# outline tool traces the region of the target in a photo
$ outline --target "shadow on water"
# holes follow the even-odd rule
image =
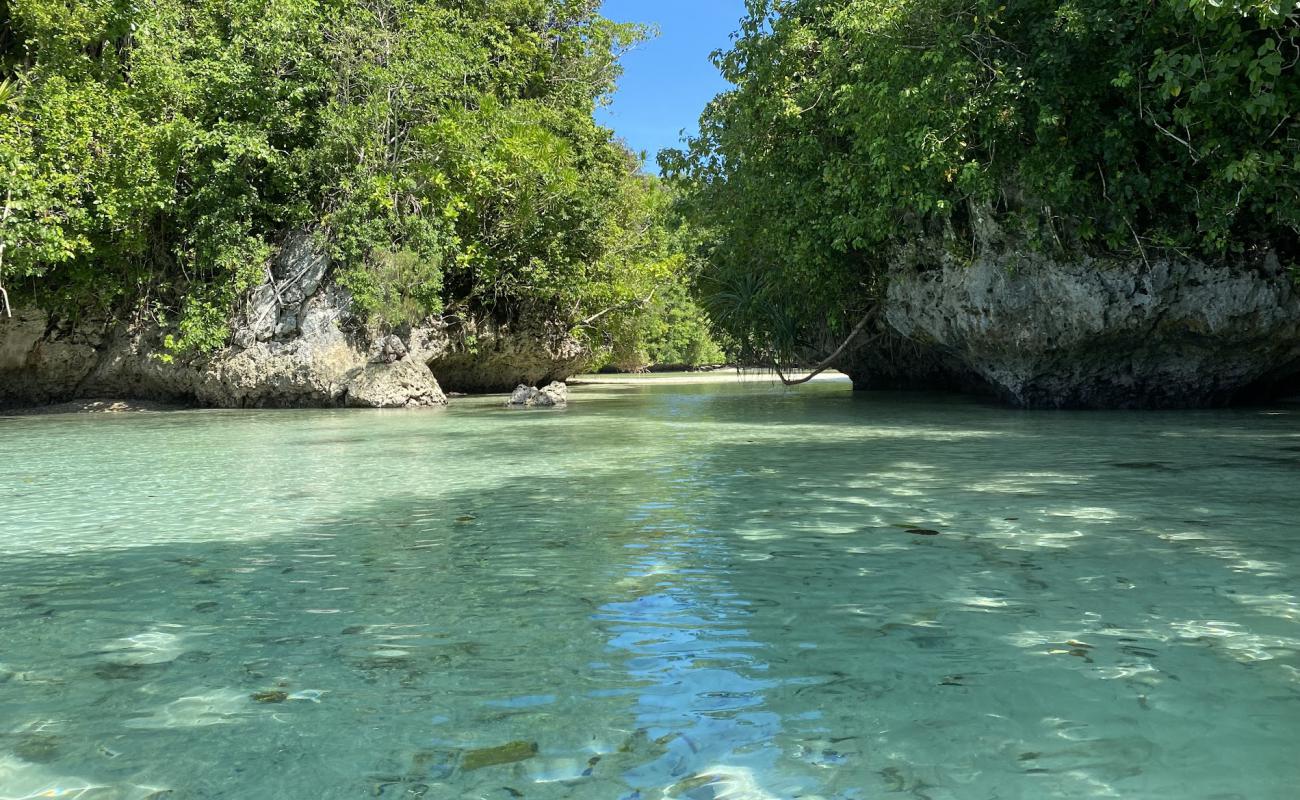
[[[476,777],[461,770],[466,752],[543,738],[552,759],[529,759],[580,780],[589,760],[623,744],[610,726],[563,730],[563,719],[628,720],[619,693],[598,691],[617,684],[588,665],[603,658],[606,640],[590,621],[603,602],[609,562],[619,545],[591,538],[577,545],[563,518],[531,488],[500,494],[490,511],[473,495],[437,501],[408,497],[377,502],[295,536],[230,543],[185,542],[57,555],[33,552],[0,563],[0,580],[19,600],[0,611],[7,643],[0,679],[0,717],[11,724],[9,748],[23,762],[38,742],[45,750],[28,771],[32,790],[45,778],[68,786],[69,776],[85,775],[87,783],[172,786],[188,797],[329,797],[398,796]]]
[[[490,447],[500,465],[489,484],[441,483],[317,510],[289,532],[231,541],[171,541],[55,552],[18,551],[0,561],[5,652],[0,656],[0,797],[75,786],[139,787],[121,795],[142,798],[163,787],[186,797],[280,797],[867,798],[889,793],[918,797],[1184,797],[1189,784],[1226,797],[1283,798],[1300,720],[1300,613],[1292,472],[1293,429],[1218,416],[1137,426],[1125,415],[1024,415],[971,406],[954,420],[950,403],[892,406],[837,396],[776,395],[690,390],[652,398],[627,397],[553,416],[501,416],[504,432],[485,439],[439,428],[440,457],[464,458]],[[296,458],[353,458],[358,470],[402,470],[355,457],[433,446],[408,427],[357,437],[347,416],[314,420],[312,429],[249,434]],[[323,495],[283,486],[279,501],[309,510]],[[348,491],[348,479],[335,476],[327,491]],[[598,460],[566,464],[579,449]]]

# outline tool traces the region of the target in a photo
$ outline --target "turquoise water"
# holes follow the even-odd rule
[[[1300,407],[1195,413],[1019,413],[959,399],[920,395],[854,396],[839,382],[787,390],[765,385],[583,387],[567,411],[510,412],[475,398],[442,412],[200,412],[0,419],[0,798],[583,798],[621,800],[1144,798],[1296,798],[1300,767]]]

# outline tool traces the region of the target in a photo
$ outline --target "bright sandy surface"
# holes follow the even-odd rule
[[[654,383],[663,384],[726,383],[780,383],[774,372],[754,369],[738,370],[730,368],[716,370],[693,372],[625,374],[594,374],[573,376],[567,382],[571,385],[620,385]],[[847,375],[836,371],[827,371],[814,378],[815,381],[848,381]],[[796,373],[791,377],[802,377],[803,373]]]

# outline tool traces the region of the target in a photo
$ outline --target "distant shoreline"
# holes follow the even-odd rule
[[[780,383],[774,372],[758,368],[737,369],[729,368],[685,372],[617,373],[585,374],[572,376],[566,383],[571,387],[596,386],[670,385],[741,383]],[[150,413],[206,409],[200,405],[117,398],[92,398],[29,406],[0,406],[0,418],[78,414],[117,414]],[[814,378],[815,382],[848,381],[847,375],[836,371],[827,371]],[[451,399],[505,396],[505,393],[466,394],[451,394]],[[316,408],[313,406],[301,406],[293,408]]]
[[[734,382],[741,383],[780,383],[774,371],[757,368],[747,368],[739,369],[727,367],[711,370],[673,373],[607,373],[575,375],[566,382],[571,386],[601,385],[678,384],[705,384]],[[819,382],[830,381],[848,381],[848,376],[840,372],[829,370],[820,374],[812,380]],[[801,377],[802,373],[795,373]]]

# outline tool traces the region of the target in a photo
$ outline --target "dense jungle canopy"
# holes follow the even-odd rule
[[[440,313],[538,314],[574,327],[623,366],[721,359],[696,300],[708,307],[719,337],[751,361],[819,356],[878,302],[892,269],[920,268],[998,250],[1148,259],[1167,253],[1252,265],[1270,253],[1292,268],[1300,257],[1300,20],[1294,0],[751,0],[731,49],[715,54],[716,65],[735,87],[710,103],[687,147],[660,154],[667,185],[650,176],[592,113],[614,88],[621,54],[648,31],[602,18],[593,0],[0,0],[1,278],[19,298],[71,315],[91,310],[150,315],[171,330],[174,349],[213,349],[226,342],[231,307],[258,281],[285,232],[308,226],[329,246],[359,314],[382,328]]]
[[[502,319],[528,312],[580,327],[594,340],[621,330],[626,352],[652,350],[662,338],[643,330],[649,305],[680,282],[683,259],[665,222],[664,190],[591,114],[619,76],[619,54],[646,34],[642,27],[606,21],[588,0],[0,0],[0,149],[3,273],[11,294],[72,315],[92,310],[151,314],[172,329],[175,349],[211,349],[224,343],[231,304],[261,279],[278,241],[293,228],[313,227],[328,244],[359,312],[380,325],[394,325],[433,313],[482,312]]]
[[[661,153],[661,164],[682,193],[703,269],[699,287],[716,320],[757,360],[825,353],[829,334],[842,338],[883,295],[891,270],[934,267],[945,260],[961,262],[988,251],[1034,250],[1047,256],[1152,259],[1164,253],[1251,265],[1270,252],[1286,267],[1300,263],[1300,20],[1294,1],[1118,0],[752,0],[734,46],[714,59],[735,88],[712,101],[687,149]]]

